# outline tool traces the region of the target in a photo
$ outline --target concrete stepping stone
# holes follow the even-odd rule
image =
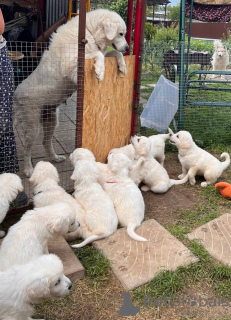
[[[154,87],[157,85],[155,84],[147,84],[147,86],[155,88]]]
[[[148,87],[144,86],[141,85],[140,87],[141,91],[143,89],[148,89]]]
[[[94,242],[94,246],[102,251],[102,252],[111,262],[112,269],[123,285],[126,290],[131,290],[150,281],[159,273],[164,270],[175,270],[180,266],[186,266],[199,260],[190,252],[191,251],[178,240],[174,237],[153,218],[142,223],[140,227],[136,229],[136,233],[147,239],[147,242],[140,242],[132,240],[127,234],[125,228],[118,229],[115,233],[108,238]]]
[[[49,241],[48,245],[48,249],[49,253],[52,253],[57,255],[62,261],[64,268],[64,273],[73,283],[76,279],[80,279],[84,277],[84,272],[85,272],[84,268],[69,245],[63,237],[58,237]]]
[[[209,254],[223,263],[231,267],[231,214],[227,213],[203,225],[196,229],[192,232],[187,235],[190,240],[196,240],[203,245],[205,249],[209,252]]]

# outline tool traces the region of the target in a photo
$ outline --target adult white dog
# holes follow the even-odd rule
[[[229,55],[226,46],[222,44],[223,43],[219,40],[215,40],[214,43],[214,49],[215,47],[214,55],[213,53],[211,64],[212,62],[213,71],[226,71],[226,69],[229,64]],[[215,78],[215,75],[214,76]]]
[[[85,229],[89,231],[85,235],[86,239],[80,244],[72,245],[73,248],[77,248],[85,246],[87,244],[99,239],[101,239],[109,236],[116,231],[118,223],[117,217],[112,201],[97,181],[99,173],[95,162],[87,160],[79,160],[76,164],[71,179],[74,180],[75,188],[74,196],[82,207],[84,208],[86,213],[85,220]]]
[[[195,185],[196,182],[195,177],[197,175],[204,176],[206,182],[202,182],[200,186],[205,187],[210,184],[215,183],[225,169],[229,166],[230,162],[230,157],[228,153],[222,153],[220,158],[225,158],[225,162],[221,162],[211,154],[197,146],[193,140],[191,134],[186,131],[179,131],[178,133],[174,134],[171,129],[169,129],[170,137],[170,143],[174,145],[178,148],[178,157],[180,162],[182,166],[182,174],[178,177],[181,179],[188,175],[189,181],[191,185]]]
[[[169,134],[156,134],[158,135],[154,135],[147,137],[150,141],[151,145],[151,153],[154,159],[155,158],[163,167],[165,156],[165,141],[169,138]],[[135,152],[134,148],[132,144],[130,144],[123,147],[111,149],[109,153],[122,153],[126,155],[129,159],[133,161],[135,156]]]
[[[23,265],[16,265],[4,272],[0,272],[0,320],[33,320],[29,317],[33,316],[34,310],[33,305],[39,303],[43,299],[64,297],[69,293],[72,286],[71,282],[63,273],[63,265],[60,259],[55,255],[52,254],[48,255],[43,255],[35,260]]]
[[[74,168],[78,160],[87,160],[95,162],[95,157],[93,153],[89,150],[85,148],[77,148],[71,153],[69,158]],[[108,164],[105,164],[100,162],[96,162],[96,165],[99,172],[98,178],[97,180],[102,187],[103,185],[106,181],[110,171],[108,168]]]
[[[79,238],[84,238],[85,232],[84,228],[85,226],[85,211],[73,197],[65,191],[62,187],[58,185],[59,181],[59,177],[57,169],[49,162],[41,161],[36,164],[33,173],[29,181],[33,184],[34,196],[33,200],[35,208],[46,206],[60,201],[65,202],[72,206],[76,213],[76,221],[78,221],[80,225],[74,232],[70,232],[64,235],[64,238],[69,241]]]
[[[135,229],[139,227],[144,218],[145,204],[140,190],[128,175],[132,165],[132,161],[125,155],[121,153],[115,154],[111,153],[108,157],[108,165],[111,172],[108,177],[108,181],[104,183],[103,187],[106,192],[112,200],[114,204],[115,209],[120,225],[127,228],[127,234],[133,239],[137,241],[147,241],[146,239],[135,233]]]
[[[52,205],[27,211],[22,217],[21,220],[14,225],[10,227],[7,235],[3,241],[0,250],[0,271],[4,271],[16,264],[24,264],[39,257],[40,255],[48,253],[48,240],[53,237],[75,231],[79,225],[76,221],[76,216],[75,211],[68,203],[60,202]]]
[[[167,172],[163,166],[161,166],[159,162],[154,159],[151,153],[151,145],[150,141],[147,137],[143,136],[139,137],[135,136],[130,138],[133,146],[135,150],[135,157],[138,161],[137,165],[135,170],[130,171],[130,176],[138,186],[141,181],[145,184],[141,188],[142,191],[147,191],[151,190],[155,193],[163,193],[167,191],[171,186],[185,183],[188,179],[187,175],[181,180],[176,180],[170,179]],[[142,159],[142,161],[139,165],[139,163]]]
[[[15,174],[9,173],[4,173],[0,175],[0,224],[3,221],[9,209],[10,204],[16,197],[18,193],[19,192],[23,191],[23,186],[20,177]],[[0,231],[0,238],[4,237],[5,233],[4,231]]]
[[[34,142],[39,131],[40,120],[42,120],[44,135],[43,143],[47,156],[58,163],[66,158],[62,155],[57,155],[54,150],[52,144],[52,138],[57,122],[56,108],[63,102],[76,90],[77,80],[78,40],[78,31],[79,17],[77,16],[59,28],[53,33],[49,48],[43,55],[40,63],[33,73],[18,86],[15,92],[14,99],[14,117],[20,120],[25,136],[24,165],[24,171],[27,176],[31,176],[33,169],[31,158],[31,149]],[[85,48],[85,59],[95,59],[95,72],[98,79],[102,81],[104,77],[104,56],[113,56],[117,58],[119,70],[126,75],[126,68],[122,52],[128,51],[128,45],[125,39],[126,31],[126,26],[124,21],[117,13],[104,9],[100,9],[87,13],[86,19],[86,39],[88,42]],[[112,46],[115,50],[106,54],[108,46]]]

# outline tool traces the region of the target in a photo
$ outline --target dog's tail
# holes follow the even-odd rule
[[[170,139],[170,134],[168,133],[166,134],[157,134],[159,135],[157,136],[162,138],[164,142],[169,139]]]
[[[140,241],[148,241],[148,240],[142,237],[135,233],[136,225],[134,224],[129,224],[127,227],[127,233],[133,240]]]
[[[79,248],[83,247],[88,244],[94,241],[102,239],[106,237],[105,235],[100,235],[102,236],[96,235],[91,235],[82,242],[79,244],[71,245],[72,248]]]
[[[188,180],[188,173],[183,179],[179,180],[170,179],[171,185],[171,186],[176,185],[178,185],[186,183]]]
[[[226,153],[222,153],[220,157],[221,158],[225,158],[225,161],[223,162],[221,162],[222,168],[224,170],[229,166],[230,162],[230,158],[229,154],[225,152]]]

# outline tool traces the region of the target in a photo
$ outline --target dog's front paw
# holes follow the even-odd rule
[[[195,185],[196,184],[196,180],[194,178],[190,178],[192,179],[189,179],[189,183],[192,185]]]
[[[5,236],[5,232],[4,231],[0,231],[0,238],[4,237]]]
[[[202,182],[201,185],[201,187],[207,187],[208,185],[208,183],[206,182]]]
[[[127,74],[127,72],[126,65],[124,64],[120,64],[119,67],[120,72],[125,75]]]
[[[99,81],[103,81],[104,77],[105,69],[103,66],[98,66],[96,63],[95,68],[95,70],[96,76]]]
[[[150,189],[147,185],[143,185],[141,188],[142,191],[146,192],[150,190]]]
[[[26,176],[27,177],[31,177],[31,176],[33,172],[33,166],[32,165],[30,166],[24,167],[24,173]]]
[[[55,155],[55,158],[54,156],[53,161],[57,162],[61,162],[65,160],[67,158],[65,156],[61,155]]]

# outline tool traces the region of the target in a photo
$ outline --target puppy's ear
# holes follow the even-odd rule
[[[48,298],[50,295],[50,287],[49,289],[50,283],[48,277],[43,277],[35,280],[28,286],[27,290],[27,294],[30,301],[36,303],[36,301],[37,301],[43,298]]]
[[[185,149],[189,149],[191,147],[191,143],[187,140],[182,140],[180,144],[180,148]]]
[[[142,156],[144,156],[148,154],[150,150],[149,146],[145,143],[141,145],[140,146],[139,151],[139,155]]]
[[[119,169],[119,161],[115,160],[113,160],[112,162],[111,160],[110,167],[110,168],[113,173],[117,173]]]
[[[76,181],[78,177],[78,175],[77,170],[74,170],[70,178],[71,180]]]
[[[174,135],[173,131],[169,128],[168,127],[168,131],[170,135]]]
[[[107,19],[103,21],[103,25],[105,33],[106,36],[108,40],[113,40],[115,38],[117,31],[117,25],[108,19]]]
[[[69,218],[67,217],[51,217],[51,219],[48,219],[47,222],[47,228],[51,234],[61,234],[63,235],[68,233],[69,229]]]

